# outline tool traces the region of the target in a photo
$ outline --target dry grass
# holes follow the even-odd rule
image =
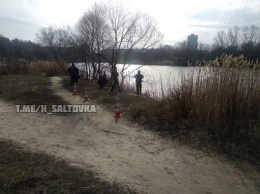
[[[162,89],[160,96],[163,96],[159,99],[157,94],[149,94],[154,100],[145,97],[142,101],[132,103],[131,108],[132,113],[130,115],[151,128],[157,129],[161,134],[165,134],[167,137],[171,136],[186,144],[186,143],[205,151],[212,150],[223,153],[223,152],[235,158],[242,158],[252,162],[260,167],[260,64],[257,62],[251,62],[247,60],[242,56],[238,57],[223,55],[222,57],[206,64],[204,67],[199,64],[195,67],[191,67],[189,73],[183,73],[180,84],[168,92]]]
[[[205,138],[211,137],[211,139],[215,139],[224,149],[244,158],[251,158],[259,163],[260,155],[260,64],[257,62],[251,62],[247,60],[242,56],[238,57],[223,55],[222,57],[206,64],[205,66],[198,66],[190,69],[188,73],[182,75],[181,84],[173,89],[169,94],[159,101],[155,107],[157,112],[154,116],[161,118],[167,123],[173,125],[178,123],[179,129],[187,128],[189,133],[198,133],[201,137],[201,132],[206,134]]]
[[[65,104],[65,101],[61,99],[61,97],[54,95],[52,90],[48,87],[51,85],[51,81],[48,77],[31,75],[30,76],[26,75],[0,75],[0,98],[11,101],[16,103],[27,104],[54,104],[61,103]]]
[[[170,99],[172,109],[177,111],[176,117],[185,118],[189,119],[194,125],[201,126],[208,128],[213,135],[227,136],[242,135],[242,136],[255,134],[255,128],[259,128],[260,120],[260,76],[259,64],[253,64],[248,67],[255,67],[253,68],[246,68],[248,63],[243,57],[237,58],[233,58],[230,56],[223,57],[221,62],[226,65],[215,67],[220,64],[216,64],[212,67],[213,62],[204,67],[200,67],[198,71],[194,71],[183,78],[180,86],[176,88],[171,94]]]
[[[237,158],[243,158],[259,164],[260,156],[260,78],[260,72],[259,63],[255,63],[248,61],[243,57],[235,57],[224,55],[220,58],[203,66],[191,67],[189,72],[182,75],[182,78],[179,86],[175,86],[172,90],[168,92],[162,90],[163,98],[158,98],[159,94],[155,93],[149,95],[153,98],[142,97],[115,92],[111,92],[108,86],[103,90],[94,87],[89,83],[80,81],[79,86],[88,90],[91,97],[106,105],[113,111],[115,103],[118,99],[124,116],[128,116],[135,122],[139,122],[148,126],[148,128],[157,130],[162,134],[171,135],[182,142],[190,144],[201,149],[203,146],[205,151],[208,149],[218,149],[215,151],[225,152]],[[66,86],[70,91],[72,87]],[[70,83],[67,79],[66,83]],[[133,92],[133,89],[128,90]]]
[[[42,75],[48,77],[59,75],[65,75],[67,70],[66,67],[63,67],[56,62],[52,61],[34,61],[30,62],[25,60],[10,60],[8,61],[2,61],[0,65],[0,75],[17,74],[23,74],[38,75]]]

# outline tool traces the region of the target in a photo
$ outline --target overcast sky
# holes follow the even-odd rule
[[[212,43],[214,38],[218,31],[226,30],[235,26],[253,25],[260,26],[260,0],[119,0],[131,10],[135,12],[139,11],[151,15],[157,21],[159,29],[164,35],[164,44],[174,45],[177,42],[187,40],[187,36],[191,34],[197,34],[200,43]],[[94,2],[100,2],[96,0],[0,0],[0,34],[10,39],[18,38],[24,40],[30,40],[36,42],[36,33],[38,33],[40,28],[52,25],[57,26],[62,26],[69,25],[73,27],[84,13],[89,9]]]

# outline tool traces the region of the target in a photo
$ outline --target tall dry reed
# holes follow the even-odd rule
[[[179,119],[185,119],[194,126],[201,127],[208,130],[213,135],[230,138],[235,138],[242,141],[246,140],[250,140],[250,143],[259,145],[260,139],[260,64],[258,61],[254,62],[249,61],[242,56],[238,57],[233,57],[228,55],[224,55],[213,61],[208,63],[204,66],[199,66],[195,67],[187,74],[183,74],[182,80],[180,85],[170,92],[170,95],[163,99],[170,112],[168,120]]]

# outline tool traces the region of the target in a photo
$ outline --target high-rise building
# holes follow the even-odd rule
[[[192,34],[189,36],[188,37],[187,45],[188,43],[187,47],[188,45],[188,48],[193,49],[197,49],[198,41],[198,35]]]

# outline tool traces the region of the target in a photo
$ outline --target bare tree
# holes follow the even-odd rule
[[[123,71],[127,68],[126,63],[133,50],[143,51],[154,46],[162,39],[162,35],[158,30],[155,21],[151,17],[139,13],[133,14],[126,10],[119,4],[109,3],[111,4],[95,4],[80,20],[77,26],[79,36],[82,43],[88,45],[86,55],[90,56],[95,75],[100,72],[100,69],[102,62],[106,62],[110,64],[112,69],[118,64],[119,60],[124,63]]]
[[[210,45],[208,44],[199,43],[198,46],[197,53],[197,57],[198,61],[203,62],[203,60],[205,60],[209,57],[209,53],[211,49]]]
[[[257,60],[259,57],[260,34],[260,28],[257,26],[253,25],[251,26],[245,26],[241,27],[235,26],[227,31],[227,34],[223,31],[218,32],[216,37],[215,35],[214,40],[214,42],[212,52],[215,56],[219,56],[225,53],[236,55],[240,55],[242,54],[245,56],[251,58],[249,59]]]
[[[123,44],[128,34],[132,32],[133,28],[131,25],[130,21],[129,21],[131,17],[129,12],[124,10],[120,4],[110,4],[112,3],[105,5],[106,15],[106,20],[108,27],[109,34],[108,51],[110,51],[111,52],[106,54],[108,54],[107,58],[109,61],[113,69],[115,67],[118,61],[119,54]]]
[[[215,47],[221,47],[219,48],[223,49],[227,47],[227,36],[225,32],[223,31],[219,31],[218,33],[217,31],[217,35],[214,37],[214,41]]]
[[[127,64],[129,57],[129,56],[133,55],[133,51],[135,51],[135,57],[139,58],[143,53],[145,51],[155,46],[161,41],[163,37],[161,33],[159,31],[157,27],[157,25],[153,18],[147,15],[137,14],[132,21],[134,21],[134,23],[132,23],[133,29],[129,30],[128,34],[125,39],[125,42],[123,46],[124,51],[123,60],[123,65],[122,72],[123,72],[129,67],[130,67],[131,63]],[[122,83],[124,79],[123,73],[122,74]]]
[[[190,53],[193,52],[188,48],[188,44],[187,41],[181,41],[183,42],[179,42],[175,44],[174,54],[176,59],[179,64],[183,64],[187,65],[187,64],[189,60]]]
[[[89,48],[90,50],[88,43],[80,33],[77,32],[79,31],[72,31],[70,35],[70,40],[69,45],[75,54],[76,58],[77,57],[74,61],[79,60],[84,62],[85,66],[85,78],[88,79],[90,78],[91,68],[90,70],[89,63],[90,60],[89,55]]]
[[[257,26],[253,25],[249,27],[247,26],[243,26],[241,29],[241,35],[242,43],[246,43],[251,42],[255,44],[259,42],[260,41],[259,37],[260,39],[259,33],[260,35],[260,28]]]
[[[69,27],[66,28],[68,29],[63,28],[59,28],[51,26],[47,28],[46,27],[39,30],[41,31],[37,34],[37,36],[39,41],[41,45],[46,46],[49,50],[50,52],[53,56],[54,60],[58,62],[62,65],[64,65],[64,61],[66,61],[65,54],[65,47],[67,47],[69,42],[69,35],[68,31]]]
[[[214,37],[213,50],[214,51],[216,56],[219,56],[223,54],[226,50],[228,46],[227,39],[227,35],[223,30],[216,33],[218,34]]]
[[[131,64],[126,65],[129,57],[135,50],[135,54],[140,54],[144,51],[154,46],[161,41],[163,36],[158,30],[156,22],[150,16],[139,13],[133,14],[125,9],[121,5],[110,4],[106,6],[106,17],[108,26],[111,33],[109,33],[110,37],[110,61],[112,68],[115,67],[119,60],[120,56],[123,63],[123,66],[121,74],[122,76],[122,83],[124,79],[124,72]],[[140,52],[136,52],[137,50]]]
[[[103,52],[107,48],[108,42],[108,33],[109,35],[108,27],[104,18],[104,11],[102,6],[98,4],[94,4],[92,8],[87,12],[83,16],[78,23],[77,28],[78,34],[77,36],[80,41],[81,48],[84,48],[85,55],[88,57],[91,62],[92,67],[93,71],[92,78],[97,78],[98,74],[100,74],[102,63],[104,56]]]
[[[229,29],[227,35],[227,39],[228,47],[232,49],[233,50],[237,48],[239,44],[239,36],[240,28],[237,26],[232,27],[234,28]]]
[[[241,41],[242,39],[241,50],[242,52],[245,56],[250,58],[251,59],[257,59],[259,56],[259,49],[257,49],[257,46],[260,42],[260,28],[257,26],[251,25],[253,26],[247,27],[249,26],[243,26],[241,30]]]

